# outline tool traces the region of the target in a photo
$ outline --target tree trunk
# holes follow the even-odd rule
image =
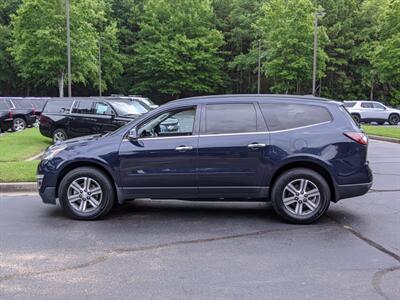
[[[371,85],[370,94],[370,100],[374,100],[374,84],[372,81]]]
[[[61,72],[60,77],[58,79],[59,95],[59,97],[64,97],[64,72]]]

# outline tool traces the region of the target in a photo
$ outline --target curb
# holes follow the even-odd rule
[[[3,193],[17,193],[26,192],[31,193],[36,192],[38,191],[36,182],[19,182],[15,183],[0,183],[0,194]]]
[[[369,138],[375,140],[383,141],[387,142],[396,143],[400,144],[400,139],[387,137],[378,136],[372,135],[368,135]]]

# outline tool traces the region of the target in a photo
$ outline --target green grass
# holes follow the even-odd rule
[[[25,160],[39,154],[47,148],[51,143],[51,139],[42,136],[37,128],[29,128],[21,132],[8,133],[0,137],[0,182],[30,182],[35,181],[36,169],[39,162],[38,160],[30,161]]]
[[[36,181],[36,169],[39,162],[40,161],[36,160],[32,161],[8,162],[0,162],[0,182],[32,182]]]
[[[363,125],[362,128],[366,134],[387,137],[396,138],[400,139],[400,128],[398,127],[389,127],[379,126]]]
[[[0,136],[0,162],[22,161],[38,154],[47,148],[51,143],[51,139],[42,136],[37,128],[29,128],[20,132],[7,133],[3,136]]]

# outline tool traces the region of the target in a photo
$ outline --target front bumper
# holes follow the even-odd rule
[[[39,196],[41,197],[43,203],[52,204],[56,204],[56,187],[51,187],[43,186],[44,175],[38,174],[36,176],[37,180],[37,184]]]
[[[358,184],[338,185],[336,189],[337,194],[336,201],[340,200],[341,199],[350,198],[360,196],[365,194],[369,191],[372,186],[373,182],[371,181],[372,182]]]

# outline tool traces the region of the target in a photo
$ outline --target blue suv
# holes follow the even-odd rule
[[[61,206],[68,215],[77,219],[90,220],[104,217],[115,204],[138,198],[231,201],[271,201],[275,212],[289,222],[302,224],[311,223],[323,216],[331,202],[366,194],[372,184],[372,175],[367,159],[368,140],[353,120],[341,103],[312,97],[277,95],[225,95],[200,97],[178,100],[159,107],[111,133],[72,139],[52,146],[45,152],[37,171],[39,192],[44,203],[56,204],[57,197]],[[171,131],[160,129],[172,118],[178,120],[179,127]]]

